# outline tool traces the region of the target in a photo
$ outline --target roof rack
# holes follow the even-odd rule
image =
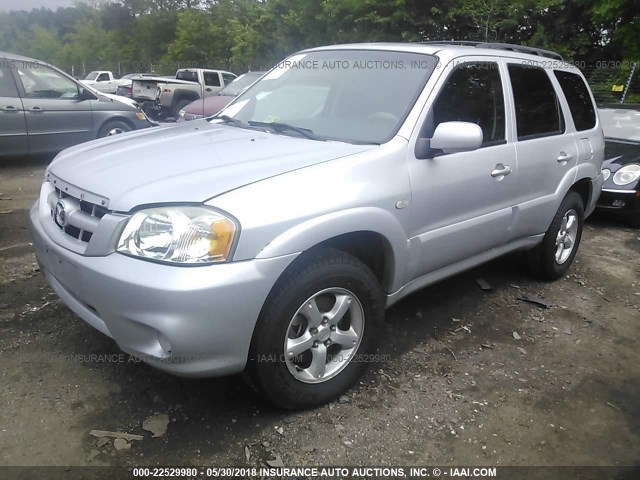
[[[432,45],[449,45],[470,46],[478,48],[489,48],[501,50],[505,50],[536,55],[559,60],[564,60],[560,54],[547,50],[531,47],[505,43],[498,43],[474,41],[426,41],[420,43]]]

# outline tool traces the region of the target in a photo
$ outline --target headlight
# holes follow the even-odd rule
[[[180,118],[184,118],[185,114],[185,110],[180,110],[178,114],[178,115]]]
[[[140,111],[135,113],[136,117],[139,120],[146,120],[147,118],[144,112]]]
[[[123,253],[143,258],[179,264],[206,264],[226,261],[236,234],[236,224],[230,219],[217,212],[204,207],[177,206],[146,209],[136,212],[128,221],[118,243],[117,251]]]
[[[636,164],[631,164],[623,167],[616,172],[613,177],[613,182],[618,185],[626,185],[638,180],[640,177],[640,165]]]
[[[602,172],[604,181],[605,181],[610,177],[611,173],[612,172],[608,169],[603,169]]]

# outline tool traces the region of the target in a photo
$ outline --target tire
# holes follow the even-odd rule
[[[193,100],[181,99],[175,103],[173,108],[172,111],[172,115],[175,121],[176,120],[178,119],[179,112],[187,105],[191,103],[192,103]]]
[[[545,280],[555,280],[561,278],[571,266],[577,252],[581,240],[584,222],[584,208],[581,196],[576,192],[570,191],[562,202],[551,223],[545,235],[541,244],[527,253],[527,263],[530,270],[538,277]]]
[[[251,385],[277,407],[288,410],[302,410],[322,405],[338,397],[347,390],[361,377],[377,347],[384,317],[384,295],[377,280],[369,268],[358,259],[341,251],[327,248],[319,248],[302,254],[285,272],[275,285],[265,303],[254,331],[249,357],[248,370]],[[313,312],[305,313],[308,306]],[[289,349],[296,350],[294,355]]]
[[[123,121],[119,120],[109,120],[101,127],[98,134],[98,138],[101,138],[127,132],[132,130],[132,127],[127,123]]]

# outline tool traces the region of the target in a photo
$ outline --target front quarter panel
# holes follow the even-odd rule
[[[390,292],[404,281],[408,250],[407,229],[410,211],[410,187],[406,163],[407,140],[397,137],[391,142],[364,152],[304,168],[245,186],[212,199],[207,203],[230,213],[239,220],[241,227],[240,237],[234,254],[234,262],[256,258],[270,258],[301,252],[336,236],[359,231],[372,231],[384,236],[394,258],[386,263],[394,265],[385,286]],[[405,208],[396,208],[397,202],[404,202]]]

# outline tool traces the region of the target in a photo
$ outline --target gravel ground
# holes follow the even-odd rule
[[[120,353],[115,343],[83,322],[55,297],[39,272],[32,249],[26,212],[36,197],[45,165],[26,161],[0,164],[0,339],[1,403],[0,465],[279,465],[406,465],[640,465],[640,350],[638,340],[640,313],[640,232],[601,217],[589,220],[576,262],[567,277],[551,284],[534,281],[520,268],[517,256],[506,257],[418,292],[388,311],[379,364],[373,365],[360,384],[337,402],[312,411],[290,415],[273,409],[244,385],[240,377],[203,380],[180,379],[159,372]],[[119,441],[89,435],[93,429],[141,435],[143,440]],[[518,299],[525,294],[539,295],[554,306],[545,309]],[[484,292],[475,281],[483,277],[493,288]]]

